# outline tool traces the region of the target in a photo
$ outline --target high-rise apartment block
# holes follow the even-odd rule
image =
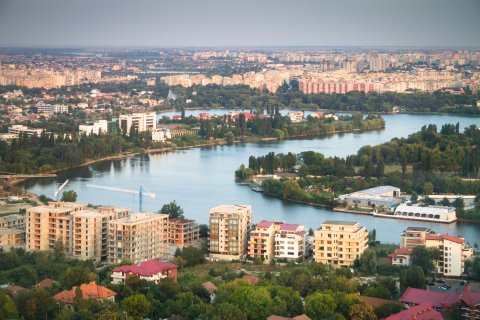
[[[97,135],[104,134],[108,132],[108,121],[106,120],[99,120],[94,122],[85,124],[86,125],[79,125],[79,130],[80,134],[84,134],[88,136],[93,135]]]
[[[44,251],[53,250],[57,242],[61,242],[70,256],[81,259],[92,259],[96,261],[104,261],[107,257],[107,221],[117,219],[128,215],[128,209],[122,208],[116,208],[105,206],[94,210],[89,208],[85,204],[64,202],[51,202],[46,206],[40,206],[27,209],[25,220],[26,228],[26,250],[31,251]]]
[[[168,241],[169,243],[179,247],[189,246],[198,242],[199,238],[199,226],[194,220],[180,219],[169,219],[169,236]]]
[[[143,213],[132,213],[127,217],[110,221],[108,225],[108,261],[111,263],[119,263],[123,260],[130,260],[136,262],[153,259],[160,259],[168,257],[168,215],[142,212]]]
[[[247,233],[250,228],[252,221],[252,209],[250,205],[221,205],[210,210],[210,214],[209,225],[210,229],[209,240],[209,253],[211,259],[228,260],[234,260],[239,259],[246,254],[247,242]]]
[[[139,132],[147,131],[151,131],[156,129],[156,112],[150,112],[148,113],[136,113],[129,115],[120,115],[119,120],[119,127],[122,132],[130,133],[132,126]]]
[[[321,263],[330,264],[336,267],[344,267],[351,266],[356,259],[368,248],[368,234],[367,230],[356,222],[348,221],[341,221],[327,220],[322,224],[320,228],[315,231],[314,244],[314,260]]]
[[[248,255],[252,258],[262,258],[264,262],[268,262],[275,257],[275,234],[278,230],[281,223],[276,223],[272,221],[260,221],[250,233],[248,245]]]
[[[437,248],[441,255],[441,259],[436,262],[436,266],[437,272],[446,276],[461,276],[465,269],[465,261],[473,257],[473,249],[466,244],[463,238],[452,236],[445,234],[428,234],[426,237],[425,246],[428,248]]]
[[[284,224],[286,223],[280,225],[279,229],[275,235],[275,259],[285,259],[295,261],[303,259],[305,254],[305,236],[306,234],[304,230],[306,228],[302,225],[296,224]]]
[[[382,72],[386,70],[387,68],[387,60],[385,55],[381,55],[374,51],[373,51],[369,53],[369,65],[370,71],[377,72]]]

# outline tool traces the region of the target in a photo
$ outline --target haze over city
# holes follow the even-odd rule
[[[0,4],[0,45],[33,47],[118,46],[164,47],[187,46],[338,46],[407,46],[480,47],[480,22],[478,18],[480,11],[480,2],[475,0],[415,0],[393,1],[373,0],[359,1],[351,0],[329,1],[302,0],[298,1],[274,0],[257,1],[253,0],[233,1],[212,0],[200,1],[187,0],[177,1],[165,1],[143,0],[139,1],[109,0],[64,1],[60,0],[28,1],[2,0]]]

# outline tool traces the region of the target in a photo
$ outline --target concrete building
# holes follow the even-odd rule
[[[418,246],[425,246],[426,236],[433,233],[431,229],[427,227],[408,227],[403,233],[400,238],[400,248],[412,248]]]
[[[17,137],[21,134],[26,134],[29,136],[36,134],[38,136],[40,136],[44,130],[45,129],[33,129],[26,127],[28,126],[20,125],[13,125],[9,127],[8,128],[8,133],[17,135]]]
[[[262,220],[256,225],[254,230],[251,230],[248,245],[248,255],[252,258],[258,258],[263,259],[265,263],[270,262],[275,256],[275,234],[278,230],[281,224],[282,223],[276,223],[272,221],[268,221]]]
[[[157,128],[152,131],[152,141],[155,142],[165,142],[163,141],[168,140],[172,139],[172,135],[170,129],[164,128]]]
[[[294,224],[281,224],[278,231],[275,234],[275,259],[285,259],[293,261],[303,260],[305,253],[305,238],[306,234],[304,225]]]
[[[315,231],[314,244],[314,260],[320,263],[331,264],[337,267],[347,267],[353,265],[354,260],[360,256],[368,246],[368,231],[357,222],[347,221],[341,221],[327,220],[322,224],[320,228]]]
[[[354,206],[356,205],[362,207],[372,207],[376,208],[383,207],[389,209],[403,202],[404,200],[400,195],[400,189],[396,187],[390,186],[381,186],[363,190],[357,191],[352,193],[339,196],[338,199],[339,202],[345,202],[349,205]]]
[[[142,212],[143,213],[132,213],[127,217],[110,221],[108,224],[108,261],[111,263],[118,263],[125,259],[137,262],[153,259],[161,259],[168,256],[168,215]]]
[[[24,247],[25,243],[25,231],[24,229],[12,228],[6,228],[0,227],[0,249],[3,249],[4,251],[8,251],[12,248],[20,248]]]
[[[22,227],[22,229],[25,225],[25,216],[20,214],[13,214],[9,215],[0,217],[0,228],[18,228]]]
[[[247,233],[250,228],[252,221],[252,209],[250,205],[221,205],[210,210],[210,214],[209,225],[210,229],[209,240],[209,255],[211,259],[226,260],[236,260],[241,258],[246,255],[247,243]]]
[[[426,237],[425,246],[428,248],[437,248],[443,256],[437,264],[437,272],[446,276],[460,276],[464,272],[465,266],[465,261],[472,258],[473,254],[473,249],[466,244],[463,238],[456,237],[448,235],[444,235],[428,234]]]
[[[288,117],[290,118],[291,122],[296,123],[300,122],[304,120],[304,112],[302,111],[293,111],[288,113]]]
[[[98,120],[98,121],[83,125],[79,125],[79,130],[80,134],[84,134],[88,136],[93,135],[97,135],[104,134],[108,132],[108,121],[106,120]]]
[[[108,221],[128,216],[129,211],[125,208],[118,208],[107,206],[103,206],[94,210],[87,208],[86,204],[62,202],[51,202],[46,206],[40,206],[27,209],[26,218],[26,250],[33,251],[42,251],[53,250],[56,242],[61,240],[69,256],[80,259],[92,259],[98,262],[107,260],[107,231]]]
[[[69,110],[67,105],[56,105],[46,104],[42,102],[41,102],[36,105],[37,111],[38,114],[42,114],[51,115],[55,113],[68,113]]]
[[[169,278],[176,282],[177,280],[177,265],[159,260],[147,260],[136,264],[126,265],[117,267],[112,270],[112,283],[117,284],[125,284],[126,279],[130,277],[135,277],[135,276],[148,281],[152,281],[158,284],[160,280],[168,277]]]
[[[434,206],[422,207],[423,206],[401,204],[395,209],[394,216],[395,218],[412,220],[427,221],[446,223],[451,223],[457,220],[455,207]]]
[[[96,210],[82,210],[71,213],[71,225],[72,243],[70,253],[72,257],[80,259],[92,259],[98,262],[107,260],[108,251],[107,253],[108,240],[107,233],[108,222],[112,220],[122,218],[128,216],[128,209],[118,208],[108,206],[104,206]]]
[[[129,115],[120,115],[119,120],[119,129],[123,132],[130,133],[132,126],[140,132],[147,131],[153,131],[156,127],[156,112],[150,112],[148,113],[136,113]]]
[[[396,249],[395,251],[387,256],[389,264],[399,266],[409,266],[411,262],[411,255],[413,248],[409,247],[404,247],[402,248]]]
[[[169,219],[169,231],[168,242],[178,247],[183,247],[192,245],[199,241],[199,225],[194,220],[180,219]]]

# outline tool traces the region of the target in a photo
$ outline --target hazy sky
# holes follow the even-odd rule
[[[32,46],[55,47],[90,46],[151,46],[155,47],[182,46],[349,46],[480,46],[480,0],[298,0],[130,0],[0,0],[0,46]]]

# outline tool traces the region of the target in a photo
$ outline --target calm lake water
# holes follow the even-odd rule
[[[251,204],[253,208],[254,223],[264,219],[304,224],[309,228],[318,228],[323,221],[330,219],[358,221],[368,229],[376,229],[378,241],[397,243],[402,232],[407,226],[428,226],[438,233],[446,233],[465,237],[471,244],[480,243],[480,224],[464,223],[459,222],[447,225],[434,223],[409,221],[400,221],[360,215],[338,213],[323,209],[287,202],[251,191],[248,187],[237,185],[234,179],[234,171],[243,163],[247,163],[250,155],[260,156],[272,151],[276,153],[299,152],[310,150],[322,153],[327,156],[344,156],[356,153],[359,148],[365,145],[376,145],[390,140],[395,137],[404,137],[419,130],[423,125],[433,123],[440,128],[442,124],[459,122],[462,128],[474,124],[480,125],[480,118],[436,115],[401,115],[385,115],[386,129],[361,133],[351,133],[306,139],[300,139],[192,149],[167,153],[138,156],[127,159],[104,162],[66,171],[53,179],[39,179],[26,181],[23,185],[28,191],[53,197],[55,188],[67,178],[71,181],[64,190],[75,190],[78,195],[78,201],[93,204],[108,204],[127,207],[138,211],[138,197],[130,194],[96,189],[85,186],[89,183],[106,186],[136,189],[142,184],[147,191],[156,192],[156,199],[145,197],[143,210],[156,211],[164,204],[174,200],[183,208],[187,217],[202,223],[208,223],[209,208],[222,204]],[[224,114],[227,110],[211,110],[208,112]],[[187,111],[187,114],[197,114],[202,111]]]

